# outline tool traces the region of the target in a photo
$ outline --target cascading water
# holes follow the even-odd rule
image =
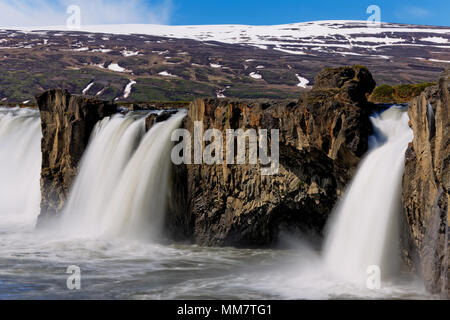
[[[41,134],[39,113],[38,110],[14,108],[0,108],[0,209],[1,229],[8,230],[19,228],[33,228],[40,209],[40,185],[41,153],[40,146]]]
[[[144,118],[131,114],[125,116],[117,115],[111,118],[107,118],[97,124],[88,148],[80,164],[80,170],[73,187],[62,217],[60,229],[64,234],[78,237],[125,236],[152,238],[159,236],[159,232],[166,207],[167,194],[170,164],[170,150],[172,145],[170,138],[172,131],[180,125],[186,113],[180,112],[166,121],[155,125],[144,136],[145,128]]]
[[[154,240],[162,236],[161,232],[168,200],[169,184],[169,176],[171,164],[171,149],[173,145],[171,138],[172,132],[179,127],[186,113],[182,111],[165,122],[159,123],[153,126],[143,139],[139,147],[128,163],[121,177],[106,209],[110,217],[101,224],[106,235],[122,235]]]
[[[329,226],[329,232],[324,249],[324,257],[326,265],[332,274],[346,281],[355,282],[363,282],[367,277],[367,269],[371,266],[379,266],[383,276],[388,276],[396,271],[399,261],[399,223],[401,199],[401,183],[406,149],[413,136],[412,131],[408,125],[409,117],[402,106],[394,106],[381,114],[373,116],[371,120],[375,131],[370,140],[370,151],[362,162],[350,186],[341,201],[336,208]]]
[[[423,290],[423,284],[383,284],[383,290],[368,291],[347,283],[339,282],[324,269],[320,253],[305,244],[294,250],[251,250],[227,248],[209,248],[175,244],[167,245],[146,241],[134,241],[134,237],[152,239],[160,235],[167,197],[170,165],[171,131],[178,127],[185,113],[179,113],[165,122],[156,124],[148,133],[144,133],[144,119],[136,114],[116,115],[98,123],[80,165],[80,169],[64,212],[59,220],[47,229],[32,232],[39,209],[40,190],[39,185],[41,159],[39,117],[38,110],[16,109],[0,109],[0,299],[202,299],[206,298],[229,299],[280,299],[368,298],[430,298]],[[394,186],[401,162],[402,146],[388,148],[378,157],[374,146],[366,161],[374,157],[379,158],[380,163],[372,166],[378,172],[365,180],[375,182],[383,179],[378,170],[384,167],[391,168],[385,179],[386,192],[372,198],[388,202],[399,188]],[[372,142],[388,145],[400,138],[401,132],[408,133],[406,115],[397,110],[392,110],[373,120],[378,131]],[[365,261],[353,247],[360,242],[367,246],[366,236],[377,244],[382,235],[354,231],[355,225],[362,226],[370,211],[359,210],[363,214],[348,223],[336,224],[342,231],[337,235],[356,234],[347,249],[356,253],[352,261]],[[69,291],[66,285],[67,267],[74,264],[82,270],[82,290]],[[328,261],[337,270],[342,270],[341,259],[349,258],[339,245]],[[365,184],[363,194],[354,196],[367,204],[365,210],[374,204],[362,198],[377,188],[368,190]],[[354,184],[361,174],[368,171],[361,167]],[[376,202],[381,215],[386,209]]]
[[[105,118],[97,124],[92,134],[88,148],[80,163],[80,169],[73,186],[63,214],[62,229],[67,233],[71,233],[75,236],[80,234],[94,236],[98,231],[98,227],[106,212],[105,207],[110,199],[117,182],[123,170],[136,148],[145,131],[144,119],[138,119],[132,116],[124,116],[119,114],[109,118]]]

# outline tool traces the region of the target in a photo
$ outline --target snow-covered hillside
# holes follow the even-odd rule
[[[256,46],[265,49],[270,48],[293,54],[302,54],[306,51],[316,50],[329,52],[334,50],[350,54],[359,49],[368,49],[375,51],[382,46],[433,46],[441,48],[450,48],[450,27],[438,27],[384,23],[379,27],[371,27],[364,21],[316,21],[309,22],[270,26],[222,25],[178,26],[154,25],[112,25],[82,26],[79,31],[112,34],[143,34],[171,38],[192,39],[200,41],[214,41],[231,44],[244,44]],[[25,31],[42,30],[67,31],[66,27],[50,26],[51,27],[27,28],[19,29]]]
[[[65,27],[46,27],[0,30],[0,101],[33,101],[33,96],[47,88],[64,87],[75,93],[94,94],[103,100],[151,101],[156,100],[190,101],[196,97],[243,98],[297,99],[300,91],[309,89],[314,83],[314,76],[325,67],[352,65],[359,64],[368,67],[378,84],[393,84],[435,81],[440,73],[450,65],[450,27],[407,25],[385,23],[378,27],[369,27],[365,21],[317,21],[273,26],[218,25],[204,26],[118,25],[82,26],[81,30],[69,30]]]

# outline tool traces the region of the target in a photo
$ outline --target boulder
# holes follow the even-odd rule
[[[376,84],[369,70],[363,66],[355,66],[351,67],[327,68],[319,72],[315,78],[313,91],[329,90],[338,89],[337,92],[341,95],[339,98],[349,101],[363,104],[367,102],[367,97],[375,88]]]

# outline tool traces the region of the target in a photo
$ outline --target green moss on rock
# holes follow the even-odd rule
[[[385,85],[381,85],[375,88],[375,89],[369,98],[369,101],[375,103],[405,103],[409,101],[413,98],[420,95],[426,88],[437,84],[433,82],[423,82],[425,83],[413,84],[403,84],[395,86]]]

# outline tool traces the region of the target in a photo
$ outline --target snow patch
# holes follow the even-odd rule
[[[267,45],[253,44],[251,45],[260,49],[267,50],[268,48],[268,46]]]
[[[308,85],[310,81],[307,79],[297,74],[295,74],[297,78],[299,81],[299,83],[297,85],[298,87],[307,88],[307,84]]]
[[[108,65],[107,69],[112,70],[110,71],[125,73],[130,73],[131,71],[126,69],[122,67],[117,63],[110,63],[112,64]]]
[[[445,63],[450,63],[450,60],[444,60],[432,59],[428,59],[428,61],[436,62]]]
[[[78,52],[82,52],[89,51],[89,48],[87,47],[80,47],[82,48],[71,49],[71,51]]]
[[[226,98],[225,94],[224,93],[226,89],[222,89],[224,90],[220,90],[216,91],[216,97],[219,98]]]
[[[92,82],[88,84],[86,88],[82,90],[82,94],[85,95],[90,89],[94,84],[94,82]]]
[[[91,51],[91,52],[95,52],[108,53],[112,51],[111,49],[94,49],[92,50]]]
[[[152,51],[152,53],[157,53],[155,54],[162,55],[167,54],[170,52],[167,50],[163,51]]]
[[[305,55],[307,54],[301,51],[296,51],[290,50],[279,48],[274,48],[274,50],[280,51],[286,53],[298,55]]]
[[[359,56],[363,56],[363,55],[358,53],[352,52],[333,52],[336,53],[343,55],[350,55]]]
[[[370,43],[389,44],[393,44],[398,43],[405,42],[405,40],[401,38],[390,38],[386,36],[387,37],[382,38],[372,37],[361,37],[349,38],[354,42],[366,42]]]
[[[124,90],[124,97],[125,99],[128,98],[131,92],[132,87],[135,83],[136,85],[136,81],[130,80],[130,81],[127,85]]]
[[[419,39],[421,40],[421,41],[437,43],[441,44],[445,44],[449,42],[449,40],[445,38],[440,37],[436,37],[434,36],[432,37],[428,37]]]
[[[157,74],[160,74],[158,75],[169,77],[178,77],[175,75],[170,74],[168,71],[163,71]]]
[[[90,64],[90,66],[99,67],[97,68],[105,69],[104,64]]]
[[[124,57],[138,56],[139,55],[139,51],[132,51],[125,50],[121,51],[121,52]]]
[[[387,60],[392,58],[390,56],[380,55],[373,55],[369,57],[381,59],[385,59]]]
[[[254,79],[258,79],[258,80],[262,79],[262,75],[259,74],[255,72],[253,72],[248,75]]]

